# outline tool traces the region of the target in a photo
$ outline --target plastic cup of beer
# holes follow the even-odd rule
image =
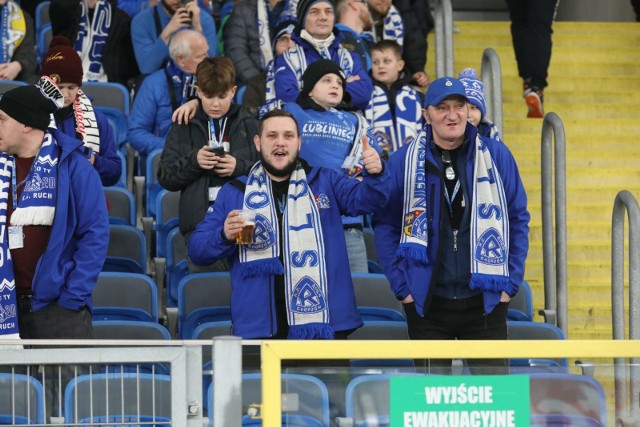
[[[241,210],[238,215],[243,219],[244,225],[242,231],[237,234],[235,238],[237,244],[249,244],[253,243],[253,238],[255,226],[255,220],[256,212],[253,210]]]

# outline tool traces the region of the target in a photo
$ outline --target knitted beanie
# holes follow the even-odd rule
[[[43,88],[33,85],[27,85],[18,87],[6,92],[0,99],[0,109],[15,120],[27,126],[45,131],[50,123],[51,114],[57,110],[58,106],[45,92]]]
[[[460,72],[459,77],[460,82],[464,85],[467,98],[468,98],[469,103],[473,104],[479,108],[481,112],[481,119],[486,115],[486,102],[484,92],[484,87],[483,82],[479,80],[475,69],[471,68],[465,68]]]
[[[77,52],[70,44],[68,39],[64,36],[55,36],[52,40],[43,60],[40,74],[48,76],[59,83],[72,83],[81,86],[82,82],[83,72],[82,62]]]
[[[290,34],[293,32],[296,23],[295,20],[290,17],[284,17],[284,19],[281,18],[278,22],[275,29],[275,33],[272,42],[272,49],[275,55],[275,47],[278,40],[282,35],[286,34]]]
[[[307,98],[318,81],[326,74],[335,74],[339,76],[342,82],[343,92],[343,102],[350,102],[351,100],[350,94],[346,91],[346,79],[344,71],[332,60],[323,59],[319,59],[308,65],[302,76],[303,86],[300,92],[298,99]]]
[[[320,2],[324,2],[329,4],[333,9],[335,13],[335,2],[332,0],[300,0],[297,5],[296,11],[296,15],[298,24],[297,23],[297,28],[298,34],[301,29],[304,29],[305,20],[308,10],[315,4]]]

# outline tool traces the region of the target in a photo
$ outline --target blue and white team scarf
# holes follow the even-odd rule
[[[5,64],[10,62],[16,49],[22,42],[26,33],[26,22],[24,17],[24,13],[21,9],[18,4],[11,0],[9,0],[2,8],[0,15],[0,33],[2,41],[0,48],[0,63]]]
[[[387,94],[384,89],[376,85],[365,113],[366,118],[373,130],[378,145],[382,147],[388,146],[391,152],[397,151],[400,147],[413,141],[422,128],[422,103],[420,97],[416,91],[408,86],[404,86],[396,93],[395,100],[396,105],[395,112],[395,118],[390,109],[390,105]]]
[[[279,259],[280,254],[279,227],[271,190],[271,180],[264,171],[262,163],[258,162],[252,168],[248,175],[244,196],[243,209],[252,209],[256,211],[254,242],[248,245],[239,245],[239,258],[242,277],[284,274],[287,317],[290,326],[288,338],[295,339],[333,339],[335,334],[329,323],[328,287],[323,235],[318,208],[303,168],[299,163],[290,178],[286,206],[283,216],[283,240],[282,244],[284,269]]]
[[[257,25],[259,40],[260,58],[263,71],[273,59],[273,53],[270,35],[268,13],[268,6],[266,0],[257,0]]]
[[[489,151],[480,138],[476,136],[474,149],[475,153],[472,200],[471,225],[471,273],[470,288],[496,292],[506,291],[510,288],[508,264],[509,255],[509,225],[506,200],[502,180]],[[426,133],[422,131],[408,149],[405,161],[405,168],[402,228],[397,255],[427,262],[428,229],[427,220],[427,201],[425,168],[427,140]]]
[[[294,72],[298,85],[298,91],[302,90],[303,83],[302,76],[308,65],[306,56],[303,48],[296,44],[295,46],[282,54],[289,68]],[[353,59],[349,51],[340,45],[338,46],[338,56],[339,60],[338,64],[345,74],[346,80],[353,75]],[[320,54],[322,58],[332,60],[329,50],[330,45],[335,38],[333,33],[320,45],[311,41],[312,37],[303,29],[300,37],[309,42]]]
[[[88,8],[85,1],[80,1],[81,13],[79,27],[77,37],[75,44],[75,49],[82,60],[84,75],[84,81],[107,81],[107,77],[104,71],[102,60],[103,53],[111,24],[113,13],[110,3],[106,0],[99,0],[96,5],[92,22],[89,22],[89,15]]]
[[[2,231],[0,234],[0,249],[1,253],[0,264],[0,339],[20,339],[19,335],[17,313],[17,300],[15,286],[15,280],[12,260],[8,241],[7,228],[7,209],[10,197],[9,192],[13,163],[13,157],[0,152],[0,228]]]
[[[383,33],[382,40],[395,40],[403,48],[405,31],[403,19],[395,6],[391,5],[389,10],[384,18],[383,27]],[[374,41],[378,41],[374,30],[369,32],[365,32],[372,36]]]
[[[275,86],[275,60],[272,59],[268,64],[266,70],[266,76],[265,81],[266,85],[265,96],[265,103],[262,107],[261,105],[259,115],[261,117],[271,110],[278,109],[282,108],[283,102],[276,97]]]

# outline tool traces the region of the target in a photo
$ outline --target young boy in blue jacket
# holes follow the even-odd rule
[[[341,220],[341,214],[358,215],[374,211],[384,205],[388,198],[388,173],[377,152],[365,142],[363,149],[363,166],[367,173],[362,181],[351,179],[333,169],[310,166],[298,156],[301,144],[297,121],[289,112],[274,109],[265,115],[254,141],[262,159],[253,166],[248,176],[224,185],[216,201],[191,236],[188,246],[189,257],[196,263],[208,264],[225,257],[229,260],[232,291],[231,309],[234,335],[247,339],[254,338],[329,339],[344,337],[363,324],[356,307]],[[238,210],[253,210],[255,214],[255,229],[252,243],[239,245],[234,240],[245,224]]]

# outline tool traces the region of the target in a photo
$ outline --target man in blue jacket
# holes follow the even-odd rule
[[[0,280],[6,288],[14,284],[17,293],[18,319],[21,337],[27,339],[92,339],[93,331],[91,320],[92,293],[106,257],[109,231],[106,203],[98,173],[85,156],[81,141],[67,136],[56,129],[48,128],[51,114],[62,104],[63,96],[54,84],[45,79],[40,86],[22,86],[5,93],[0,100],[0,231],[0,248],[4,262],[0,266]]]
[[[391,174],[391,196],[387,206],[374,215],[374,233],[379,256],[396,297],[403,302],[410,339],[448,340],[453,339],[507,339],[506,317],[509,299],[516,294],[523,279],[524,265],[528,249],[529,214],[527,210],[527,199],[514,158],[504,144],[478,135],[476,128],[467,123],[468,109],[464,85],[456,78],[446,77],[432,82],[426,94],[424,116],[427,123],[413,142],[402,147],[391,158],[388,166]],[[471,368],[498,368],[497,372],[504,372],[506,360],[476,360],[467,361]],[[450,361],[431,361],[431,366],[441,367]]]
[[[229,259],[232,290],[231,308],[234,334],[244,338],[343,339],[362,324],[356,305],[340,214],[358,215],[373,211],[383,206],[388,198],[388,174],[376,151],[365,143],[362,162],[367,173],[362,181],[352,179],[332,169],[310,167],[298,155],[301,143],[297,123],[290,113],[275,109],[265,115],[254,141],[261,157],[246,177],[226,184],[220,191],[216,201],[191,236],[188,246],[189,257],[197,264],[209,264],[224,257]],[[240,209],[256,212],[253,243],[239,246],[234,239],[245,223],[239,213]]]
[[[335,5],[332,0],[300,0],[296,10],[298,23],[291,36],[296,46],[276,58],[275,63],[275,87],[276,97],[283,102],[294,102],[298,96],[302,87],[302,76],[308,65],[320,59],[330,59],[340,66],[346,75],[347,86],[346,90],[351,96],[353,108],[360,110],[364,110],[368,104],[373,88],[371,80],[357,53],[351,52],[342,46],[343,36],[340,31],[334,28],[335,20]]]

